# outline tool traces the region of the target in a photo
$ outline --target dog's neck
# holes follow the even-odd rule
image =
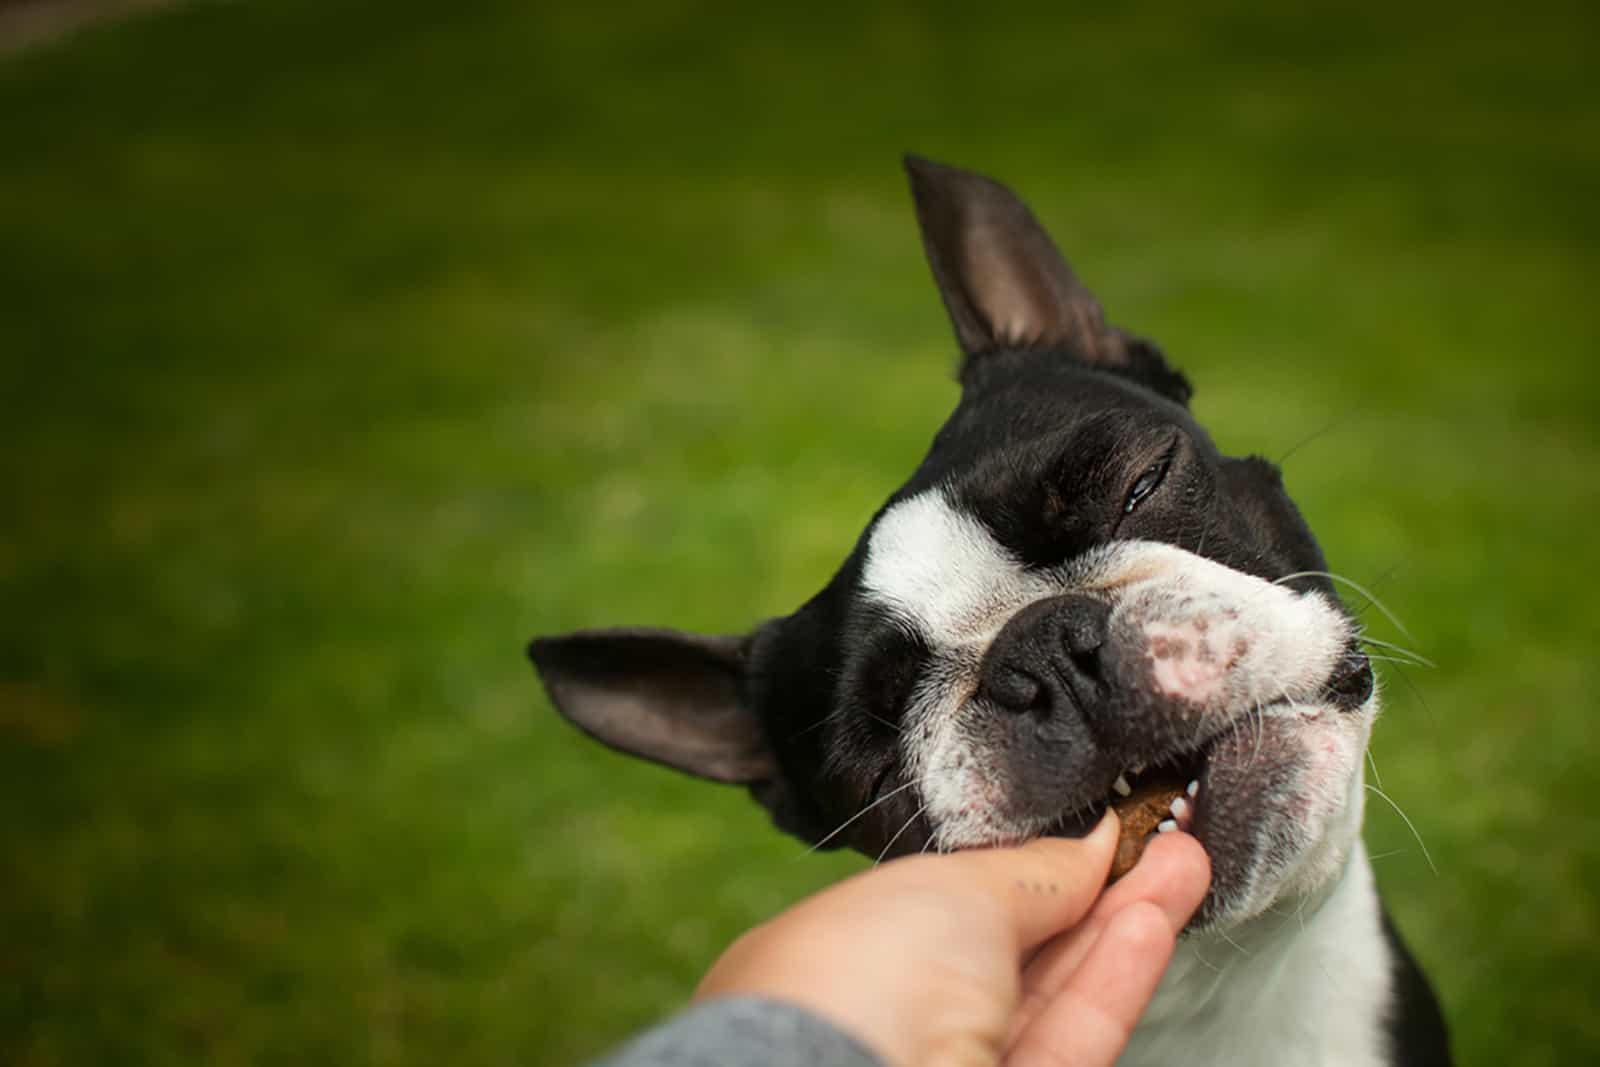
[[[1357,841],[1341,877],[1324,895],[1264,914],[1225,934],[1201,934],[1181,941],[1162,984],[1118,1064],[1225,1063],[1243,1065],[1337,1064],[1354,1067],[1389,1063],[1385,1019],[1391,997],[1391,964],[1370,864],[1363,846]]]

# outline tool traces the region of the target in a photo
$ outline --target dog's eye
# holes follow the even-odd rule
[[[1171,459],[1170,455],[1147,467],[1134,483],[1124,503],[1123,514],[1129,514],[1160,485],[1170,466]]]

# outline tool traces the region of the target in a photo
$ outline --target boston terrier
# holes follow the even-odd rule
[[[1357,621],[1336,596],[1322,552],[1269,461],[1222,455],[1188,410],[1192,387],[1153,343],[1111,324],[1024,203],[1008,188],[983,176],[912,157],[906,161],[926,254],[962,351],[960,400],[916,470],[876,513],[831,581],[799,609],[735,637],[631,627],[535,638],[529,651],[557,710],[605,745],[712,780],[746,785],[783,829],[819,846],[849,845],[874,858],[1020,842],[1034,835],[1084,833],[1112,801],[1156,782],[1173,782],[1170,824],[1194,834],[1212,859],[1213,883],[1122,1059],[1123,1064],[1443,1064],[1450,1060],[1444,1022],[1431,989],[1382,908],[1361,837],[1364,755],[1380,701]]]

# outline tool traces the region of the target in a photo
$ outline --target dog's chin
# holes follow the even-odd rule
[[[1212,864],[1212,888],[1190,925],[1194,929],[1236,926],[1286,901],[1297,903],[1322,891],[1337,878],[1358,835],[1362,809],[1361,768],[1368,719],[1330,708],[1306,709],[1282,705],[1218,739],[1208,753],[1195,810],[1193,832],[1207,852]]]
[[[1329,887],[1339,875],[1359,832],[1362,808],[1361,766],[1370,716],[1368,706],[1354,713],[1333,707],[1310,707],[1286,704],[1271,706],[1247,717],[1203,747],[1134,776],[1133,789],[1154,778],[1170,781],[1181,794],[1183,781],[1198,782],[1198,789],[1186,796],[1183,828],[1195,836],[1207,853],[1212,867],[1212,887],[1187,928],[1192,932],[1235,927],[1286,902],[1295,907]],[[1056,821],[1045,833],[1079,837],[1093,826],[1115,795]]]

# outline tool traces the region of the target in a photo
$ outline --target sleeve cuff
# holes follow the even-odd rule
[[[811,1012],[786,1002],[754,998],[731,998],[704,1002],[643,1034],[594,1067],[786,1067],[885,1067],[861,1042]]]

